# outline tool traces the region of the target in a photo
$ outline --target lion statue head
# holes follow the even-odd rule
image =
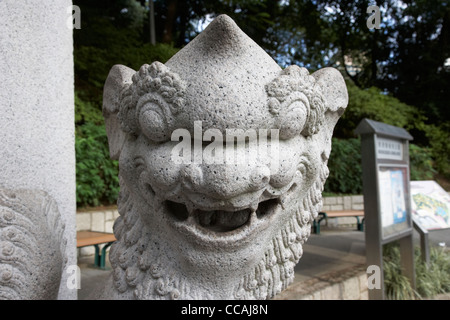
[[[119,160],[121,190],[118,202],[120,216],[114,224],[116,240],[109,253],[113,271],[99,298],[111,299],[269,299],[293,282],[294,268],[302,255],[302,246],[310,234],[311,224],[321,207],[321,194],[328,174],[327,163],[331,148],[331,137],[335,125],[347,106],[348,98],[344,80],[337,70],[328,67],[311,74],[304,68],[291,66],[283,70],[226,15],[220,15],[203,32],[164,64],[157,62],[142,66],[138,72],[119,64],[112,68],[105,84],[103,109],[111,157]]]

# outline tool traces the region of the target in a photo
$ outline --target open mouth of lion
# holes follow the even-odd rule
[[[259,202],[257,206],[249,207],[233,211],[221,210],[208,210],[194,209],[189,211],[186,205],[168,200],[165,201],[165,206],[167,213],[171,216],[176,228],[195,236],[203,241],[223,241],[227,242],[230,240],[237,241],[250,234],[254,230],[261,227],[269,222],[271,216],[275,215],[275,213],[280,206],[280,202],[279,198],[273,198]]]

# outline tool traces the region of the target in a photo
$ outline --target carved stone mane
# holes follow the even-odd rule
[[[39,190],[13,190],[0,188],[0,299],[12,300],[21,299],[27,300],[50,299],[57,299],[62,273],[66,265],[65,250],[67,241],[64,236],[65,227],[60,218],[60,214],[56,202],[46,193]]]

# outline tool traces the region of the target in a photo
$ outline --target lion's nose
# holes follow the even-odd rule
[[[253,189],[259,190],[266,187],[269,183],[270,179],[270,170],[267,166],[263,165],[259,165],[254,168],[253,169],[250,174],[250,184]]]
[[[268,167],[264,165],[229,165],[223,164],[219,165],[213,164],[188,164],[182,170],[182,179],[184,187],[193,192],[203,194],[218,199],[229,199],[241,194],[257,191],[266,187],[270,180],[270,171]]]

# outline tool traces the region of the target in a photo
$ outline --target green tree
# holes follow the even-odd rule
[[[404,9],[398,11],[395,20],[395,35],[396,45],[393,49],[392,58],[383,68],[384,77],[383,81],[384,87],[404,102],[418,107],[428,117],[428,123],[440,124],[450,121],[450,116],[447,110],[450,99],[450,53],[450,5],[448,1],[440,0],[404,0]]]

